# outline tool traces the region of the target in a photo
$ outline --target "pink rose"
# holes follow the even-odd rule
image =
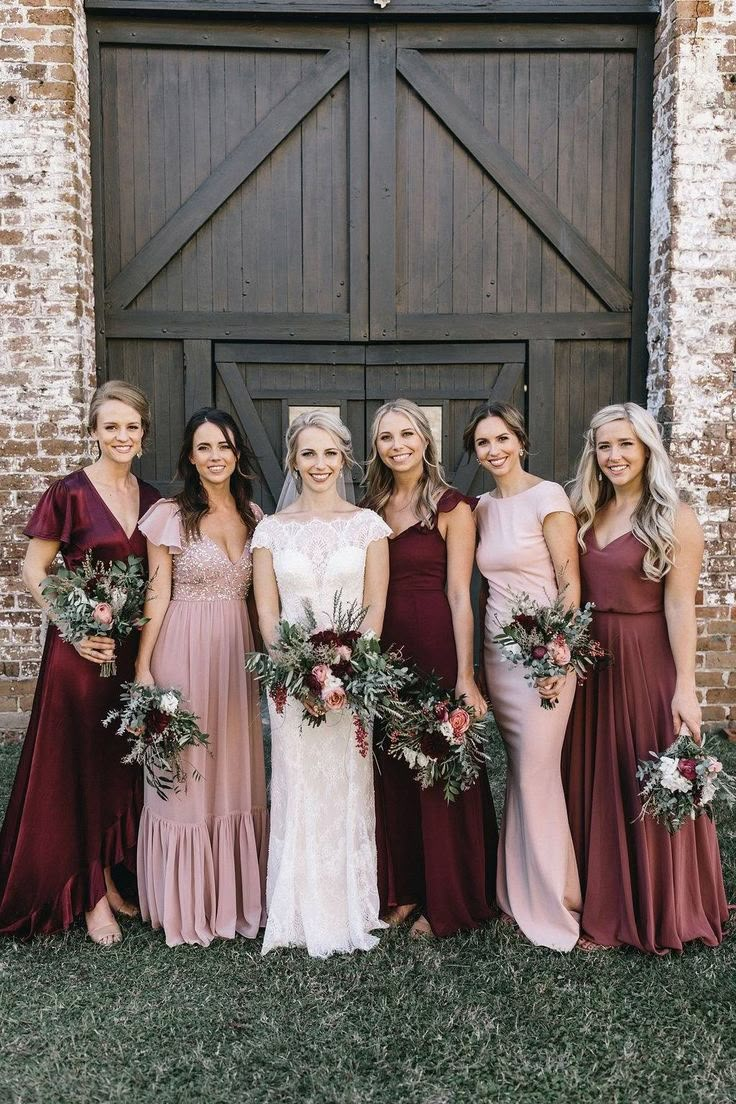
[[[456,742],[461,742],[460,737],[464,736],[470,726],[471,721],[469,713],[465,710],[461,708],[455,708],[449,715],[449,722],[453,730]]]
[[[325,664],[318,664],[312,668],[312,674],[320,686],[324,686],[331,673],[330,668]]]
[[[697,778],[697,762],[695,759],[687,758],[683,758],[678,761],[678,770],[681,775],[690,781],[695,781]]]
[[[722,763],[718,760],[714,758],[710,758],[708,761],[708,769],[709,773],[718,773],[722,771]]]
[[[343,661],[348,662],[352,659],[352,649],[346,645],[338,645],[336,649],[336,653]]]
[[[554,663],[560,666],[565,666],[570,662],[571,656],[570,650],[563,635],[559,633],[547,646],[547,652]]]
[[[110,604],[103,602],[99,602],[94,608],[92,612],[92,617],[100,626],[108,627],[112,625],[114,618],[113,610]]]
[[[339,710],[345,707],[347,701],[345,690],[341,687],[336,687],[323,692],[322,699],[328,710],[335,711]]]

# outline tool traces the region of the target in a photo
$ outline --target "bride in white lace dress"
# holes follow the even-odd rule
[[[371,932],[381,927],[377,882],[372,757],[359,755],[350,712],[331,713],[318,729],[302,723],[302,707],[289,698],[282,716],[277,714],[269,699],[272,741],[271,824],[267,882],[267,919],[262,954],[281,946],[304,946],[312,957],[373,948],[378,940]],[[258,524],[252,539],[254,589],[265,647],[272,645],[280,616],[292,622],[303,620],[305,600],[310,602],[320,628],[329,627],[336,592],[346,605],[355,600],[368,609],[361,629],[381,632],[388,578],[388,526],[373,511],[357,509],[339,494],[338,485],[343,466],[352,464],[350,433],[340,420],[323,410],[301,414],[286,433],[287,463],[299,492],[296,502]]]

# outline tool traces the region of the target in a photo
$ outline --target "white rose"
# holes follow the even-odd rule
[[[174,692],[170,691],[162,695],[160,700],[159,707],[162,711],[170,715],[174,715],[177,711],[178,707],[178,701],[177,696]]]
[[[454,730],[452,726],[449,721],[441,722],[440,731],[445,738],[450,739],[454,739]]]
[[[334,690],[343,689],[343,681],[331,675],[326,678],[322,691],[323,695],[328,692]]]
[[[685,793],[691,791],[691,785],[690,781],[680,774],[678,767],[678,760],[664,755],[660,760],[658,766],[661,784],[664,788],[671,792],[681,792]]]
[[[429,762],[429,760],[427,756],[420,752],[416,754],[416,766],[423,768],[427,766]]]
[[[712,801],[716,794],[716,787],[709,777],[705,779],[702,788],[701,805],[707,805]]]
[[[402,754],[406,762],[410,768],[414,768],[416,766],[417,758],[417,753],[413,749],[407,748],[403,748]]]

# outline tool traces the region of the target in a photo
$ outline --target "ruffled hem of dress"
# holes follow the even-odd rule
[[[26,940],[38,935],[49,935],[68,929],[83,912],[91,910],[106,893],[104,869],[122,863],[134,870],[139,813],[139,805],[134,797],[125,812],[104,832],[99,858],[84,870],[77,872],[69,878],[59,893],[50,901],[40,906],[27,915],[0,929],[0,935]]]
[[[265,924],[265,876],[268,832],[268,813],[264,808],[212,817],[195,824],[186,824],[160,817],[145,807],[139,833],[138,866],[139,895],[142,917],[155,929],[163,929],[169,946],[188,944],[207,946],[215,938],[233,939],[236,934],[253,939]]]

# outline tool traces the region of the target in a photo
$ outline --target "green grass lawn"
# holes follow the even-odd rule
[[[353,1104],[455,1104],[503,1100],[523,1104],[696,1104],[732,1104],[736,1099],[736,937],[715,951],[695,945],[682,955],[655,959],[627,951],[564,955],[533,947],[497,923],[480,932],[438,942],[414,944],[403,931],[386,933],[375,952],[316,961],[295,950],[260,956],[260,944],[247,941],[168,949],[161,934],[129,921],[122,946],[103,951],[90,944],[80,926],[62,937],[43,938],[27,945],[0,939],[0,1104],[86,1104],[134,1100],[142,1104],[302,1102]],[[730,900],[736,884],[736,816],[723,816],[720,829]],[[4,807],[19,749],[0,747],[0,808]],[[729,768],[736,771],[736,748],[713,739]],[[498,748],[493,778],[503,779],[503,756]]]

